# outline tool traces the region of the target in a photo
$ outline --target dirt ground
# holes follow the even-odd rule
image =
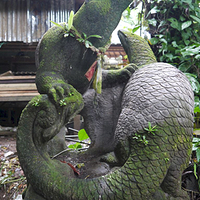
[[[0,155],[4,152],[9,151],[17,152],[16,151],[16,134],[14,133],[15,134],[5,135],[0,135],[0,146],[3,147],[3,146],[7,148],[8,149],[2,150],[1,148]]]
[[[22,199],[21,195],[24,190],[26,187],[26,179],[20,166],[19,161],[17,156],[16,143],[16,132],[10,132],[2,133],[0,130],[0,186],[0,200],[20,200]],[[190,200],[200,200],[200,196],[198,190],[198,182],[193,173],[194,169],[192,168],[187,168],[183,174],[182,179],[183,187],[185,183],[187,186],[185,190],[188,191],[189,197],[190,195]],[[197,172],[198,177],[200,173],[200,168],[198,168]]]
[[[16,132],[10,132],[10,134],[7,130],[4,134],[4,132],[0,132],[0,184],[0,200],[2,200],[21,199],[21,194],[26,187],[26,180],[23,173],[18,160],[16,146]]]

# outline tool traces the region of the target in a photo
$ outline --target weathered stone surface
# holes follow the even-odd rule
[[[132,1],[133,0],[89,0],[84,4],[79,11],[75,16],[74,21],[74,25],[77,30],[81,33],[85,33],[87,36],[92,35],[98,35],[102,36],[102,39],[91,38],[90,40],[94,46],[98,48],[103,47],[103,48],[108,44],[110,43],[110,38],[113,31],[116,27],[120,21],[122,12],[127,8]]]
[[[64,30],[60,27],[53,27],[44,36],[38,48],[37,55],[38,60],[37,83],[39,92],[45,94],[37,96],[31,100],[23,112],[19,124],[17,138],[17,149],[20,162],[29,183],[28,189],[25,194],[25,200],[45,199],[62,200],[70,199],[75,200],[98,199],[141,200],[145,199],[156,200],[189,200],[187,193],[181,190],[181,174],[189,162],[192,144],[193,116],[194,101],[193,92],[189,82],[184,74],[171,65],[163,63],[157,63],[153,54],[147,43],[139,37],[121,32],[119,34],[122,44],[127,52],[131,64],[120,70],[112,71],[103,71],[102,94],[96,94],[93,89],[88,89],[90,82],[84,77],[85,73],[95,60],[97,55],[92,49],[88,49],[74,38],[70,37],[64,38]],[[62,127],[80,111],[84,119],[85,128],[91,139],[91,146],[87,151],[79,153],[66,153],[61,160],[51,159],[48,152],[54,153],[51,148],[52,143],[57,151],[61,147],[58,143],[65,143],[57,135]],[[96,13],[98,17],[106,13],[107,20],[104,15],[103,21],[96,22],[100,28],[100,32],[94,34],[101,34],[103,23],[110,30],[105,32],[105,36],[101,41],[93,40],[97,47],[107,44],[108,36],[115,25],[109,27],[111,15],[115,16],[117,21],[122,8],[117,9],[115,14],[113,9],[120,5],[126,7],[129,1],[95,0],[88,0],[75,19],[76,30],[85,33],[84,26],[80,21],[82,15],[84,22],[87,12]],[[80,169],[80,175],[66,163],[74,164],[82,162],[86,165]],[[88,20],[93,27],[93,23],[90,14]],[[157,130],[149,131],[149,124]],[[85,30],[92,34],[87,25]]]

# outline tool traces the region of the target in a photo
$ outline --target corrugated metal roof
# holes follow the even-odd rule
[[[0,0],[0,41],[19,41],[27,43],[36,42],[40,39],[43,34],[53,25],[50,21],[58,22],[66,22],[68,18],[70,11],[74,9],[74,0]]]

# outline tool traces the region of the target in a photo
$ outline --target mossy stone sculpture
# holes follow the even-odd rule
[[[73,36],[64,37],[65,32],[63,28],[56,26],[47,31],[39,44],[36,55],[38,68],[36,81],[38,90],[41,94],[32,99],[22,113],[18,127],[17,142],[17,149],[20,162],[28,182],[28,187],[23,196],[25,200],[103,200],[107,199],[114,200],[189,200],[187,193],[181,189],[181,174],[188,164],[190,159],[192,144],[194,97],[192,89],[189,82],[183,73],[169,64],[157,62],[150,48],[144,39],[123,31],[119,31],[119,38],[129,58],[130,64],[119,70],[102,71],[102,91],[99,95],[90,86],[93,80],[94,68],[89,80],[85,75],[96,60],[99,53],[97,48],[103,49],[108,43],[110,35],[118,23],[122,12],[132,0],[88,0],[74,18],[74,26],[77,31],[89,35],[94,34],[101,35],[102,39],[94,38],[90,40],[96,48],[87,48]],[[59,157],[52,159],[51,145],[58,144],[57,135],[67,122],[79,113],[83,116],[85,129],[91,140],[91,144],[89,150],[78,152],[68,152]],[[74,168],[77,163],[84,163],[79,172]],[[63,137],[61,144],[65,142]],[[152,131],[149,126],[154,127]]]

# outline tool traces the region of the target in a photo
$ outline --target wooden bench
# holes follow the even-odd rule
[[[17,102],[21,101],[26,102],[30,101],[33,97],[39,94],[37,91],[37,89],[35,83],[35,76],[0,76],[0,102]]]

